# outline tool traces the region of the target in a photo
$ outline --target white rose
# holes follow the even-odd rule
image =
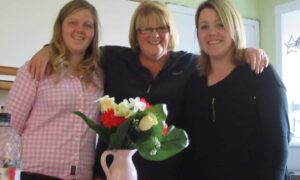
[[[150,128],[158,123],[156,116],[153,114],[151,113],[143,117],[140,121],[138,126],[141,131],[146,131],[150,129]]]
[[[143,102],[141,102],[139,97],[135,97],[137,98],[131,98],[129,99],[129,103],[131,107],[132,111],[136,112],[140,111],[144,111],[146,108],[146,104]]]
[[[116,106],[116,115],[126,117],[130,114],[130,106],[128,100],[124,99],[123,101]]]
[[[100,103],[100,108],[101,112],[104,112],[110,109],[116,110],[115,109],[115,107],[116,105],[114,101],[114,98],[110,98],[110,97],[106,95],[99,99]]]

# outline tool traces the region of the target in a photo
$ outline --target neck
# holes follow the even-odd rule
[[[72,56],[69,56],[68,60],[69,64],[68,67],[68,72],[73,75],[77,76],[79,72],[78,71],[77,67],[80,62],[82,61],[83,57],[83,55],[71,55]]]
[[[212,59],[210,60],[211,66],[211,71],[208,76],[208,84],[209,86],[217,83],[221,81],[231,73],[232,71],[236,66],[233,62],[232,60],[232,56],[228,57],[226,57],[218,59]]]
[[[169,54],[164,55],[158,59],[153,59],[147,58],[147,57],[142,55],[141,53],[140,56],[139,55],[141,65],[148,69],[151,73],[153,77],[156,77],[160,71],[161,71],[165,64],[169,56]]]

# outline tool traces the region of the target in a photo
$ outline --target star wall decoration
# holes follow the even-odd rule
[[[300,35],[297,39],[296,41],[293,36],[291,36],[288,42],[284,43],[287,48],[287,54],[293,53],[291,52],[297,53],[297,48],[300,49]]]

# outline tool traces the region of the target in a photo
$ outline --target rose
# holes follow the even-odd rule
[[[100,118],[100,122],[104,125],[103,126],[109,129],[111,129],[113,127],[117,127],[123,123],[126,119],[124,117],[120,116],[115,116],[114,113],[113,109],[109,109],[103,113],[102,114],[99,118]]]
[[[121,102],[122,103],[117,104],[115,111],[116,115],[125,117],[126,118],[127,118],[132,115],[134,114],[134,112],[130,110],[130,106],[128,101],[126,99]]]
[[[141,131],[146,131],[152,128],[152,126],[157,125],[158,123],[156,116],[152,113],[149,113],[140,120],[138,127]]]
[[[100,108],[101,112],[104,112],[110,109],[116,110],[115,109],[116,104],[113,97],[111,98],[108,96],[106,95],[101,98],[96,101],[100,101]]]

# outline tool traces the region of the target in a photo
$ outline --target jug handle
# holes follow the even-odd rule
[[[111,179],[111,173],[107,165],[106,160],[107,156],[110,155],[114,156],[114,153],[111,151],[104,151],[101,156],[101,165],[106,176],[107,180]]]

